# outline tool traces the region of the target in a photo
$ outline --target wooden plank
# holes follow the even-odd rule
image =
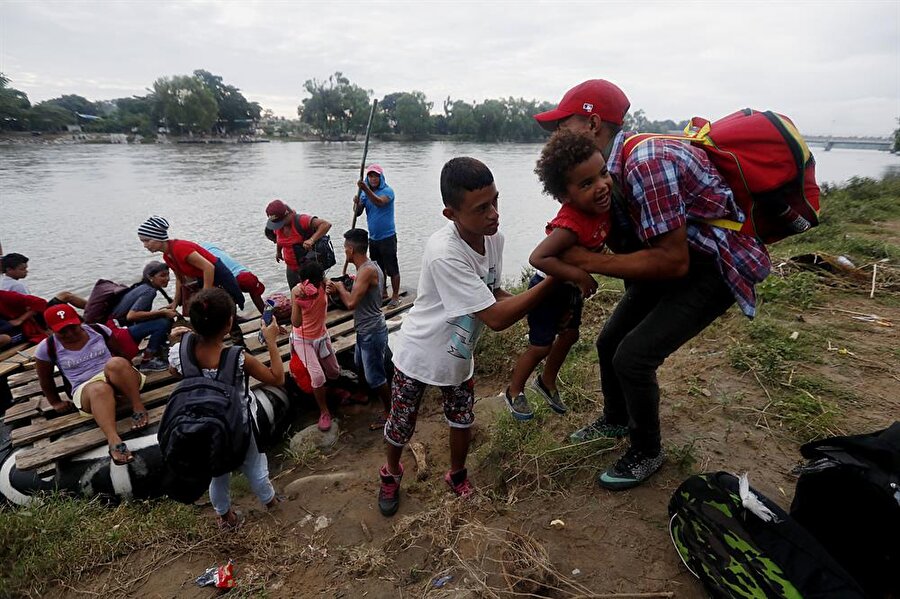
[[[34,344],[26,343],[20,343],[0,350],[0,361],[4,361],[19,354],[19,352],[22,352],[27,349]]]
[[[66,432],[83,425],[87,419],[82,415],[75,413],[61,416],[45,422],[36,422],[13,430],[13,443],[17,447]],[[142,393],[142,399],[147,407],[166,400],[177,382],[167,371],[148,375],[148,386],[153,382],[157,388]],[[54,411],[44,397],[33,397],[29,401],[20,403],[11,407],[7,414],[6,421],[11,423]],[[335,353],[342,353],[354,347],[356,337],[352,320],[335,325],[330,332]],[[413,297],[408,297],[398,306],[385,311],[385,315],[389,320],[389,332],[399,328],[401,319],[393,318],[410,308]],[[291,353],[287,335],[282,335],[279,340],[283,343],[278,346],[280,359],[286,360]],[[266,364],[270,362],[269,354],[260,346],[261,351],[256,357]]]
[[[16,455],[16,465],[19,470],[31,470],[56,461],[66,456],[78,453],[106,444],[106,438],[99,427],[55,441],[50,446],[24,450]],[[118,432],[121,436],[125,436],[131,432],[131,417],[117,420],[116,427]],[[149,424],[155,424],[160,420],[164,411],[164,405],[148,410]]]

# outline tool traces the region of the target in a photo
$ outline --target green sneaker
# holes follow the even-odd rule
[[[630,447],[626,452],[615,464],[600,475],[597,479],[598,485],[606,489],[615,491],[633,488],[645,481],[661,467],[665,460],[665,453],[661,448],[656,455],[650,455]]]
[[[570,443],[579,443],[592,440],[605,438],[610,439],[621,438],[627,436],[629,432],[628,427],[624,425],[618,425],[607,423],[605,416],[601,415],[596,421],[572,433],[569,437]]]

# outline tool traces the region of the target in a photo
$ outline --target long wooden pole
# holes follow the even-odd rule
[[[365,175],[365,169],[372,122],[378,101],[376,97],[373,102],[367,124],[364,149],[360,170],[359,182],[362,182]],[[354,201],[351,229],[355,228],[358,215],[357,208],[362,190],[358,189],[355,202]],[[342,274],[346,275],[349,264],[349,260],[345,260]]]

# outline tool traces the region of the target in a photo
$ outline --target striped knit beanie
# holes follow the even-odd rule
[[[167,232],[169,225],[167,220],[159,216],[153,215],[138,227],[138,236],[163,241],[169,240]]]

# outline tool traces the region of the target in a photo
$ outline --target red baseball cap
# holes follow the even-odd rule
[[[266,213],[269,218],[266,228],[270,230],[277,230],[283,227],[287,222],[287,217],[292,210],[280,199],[276,199],[267,204]]]
[[[555,130],[557,121],[573,115],[588,116],[592,114],[598,115],[602,120],[618,125],[622,125],[626,114],[630,106],[630,102],[620,88],[606,80],[600,79],[592,79],[584,82],[570,89],[563,97],[556,109],[541,113],[534,116],[535,120],[545,129]]]
[[[71,305],[67,304],[59,304],[46,308],[43,313],[44,319],[48,327],[54,332],[58,332],[67,326],[74,325],[80,325],[82,320]]]

